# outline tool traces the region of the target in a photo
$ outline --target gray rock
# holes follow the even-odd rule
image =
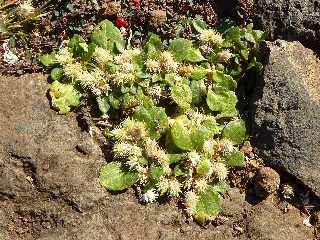
[[[320,53],[320,0],[255,0],[254,7],[252,10],[254,24],[256,28],[265,30],[271,39],[277,39],[277,38],[289,40],[298,40],[306,46]]]
[[[269,43],[262,48],[263,56],[266,66],[263,73],[263,76],[256,81],[255,95],[252,108],[254,109],[253,138],[253,144],[263,157],[264,161],[278,169],[284,170],[293,175],[320,196],[320,180],[319,176],[320,168],[320,63],[311,50],[304,48],[299,42],[294,42],[277,41],[274,43]]]

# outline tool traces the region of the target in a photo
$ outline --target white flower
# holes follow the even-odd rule
[[[99,65],[103,66],[109,62],[111,62],[113,60],[113,56],[111,55],[110,51],[109,51],[105,49],[100,47],[96,47],[93,56],[96,61]]]
[[[26,18],[31,16],[35,13],[35,9],[32,5],[32,0],[27,0],[25,1],[18,6],[18,14],[23,17]]]
[[[162,95],[162,90],[161,86],[157,85],[155,85],[148,89],[148,93],[149,95],[159,99]]]
[[[172,197],[178,197],[181,192],[181,185],[178,180],[174,179],[173,179],[169,181],[169,195]]]
[[[187,214],[190,216],[192,216],[194,214],[196,207],[198,199],[198,197],[193,191],[189,191],[185,193],[185,199],[184,203],[186,210]]]
[[[83,68],[81,64],[81,63],[76,62],[74,63],[70,63],[63,65],[63,68],[65,75],[71,79],[75,79],[82,74]]]
[[[213,171],[213,175],[219,179],[220,181],[226,179],[228,175],[229,172],[228,169],[224,163],[220,162],[214,162],[212,166]]]
[[[69,64],[73,62],[74,61],[72,53],[67,49],[69,48],[63,48],[61,49],[60,49],[58,53],[55,56],[56,59],[59,64],[62,65]]]
[[[18,62],[19,60],[19,58],[9,49],[8,44],[7,42],[4,42],[2,46],[4,50],[3,61],[9,64],[14,64]]]
[[[202,178],[202,179],[195,180],[194,187],[196,190],[196,191],[200,193],[205,191],[208,186],[207,184],[207,180]]]
[[[222,44],[224,40],[221,34],[216,31],[212,29],[208,29],[203,31],[200,36],[200,41],[214,45],[220,45]]]
[[[163,163],[167,162],[167,156],[164,150],[161,149],[157,142],[157,141],[151,139],[147,139],[145,145],[145,149],[146,153],[149,158],[154,160],[158,162],[159,163]]]
[[[187,156],[187,160],[190,162],[193,167],[197,165],[197,164],[200,160],[201,157],[197,152],[193,151],[191,152],[189,152]]]
[[[178,62],[176,62],[173,56],[170,52],[166,51],[165,51],[161,53],[160,60],[161,68],[165,70],[166,72],[171,73],[175,73],[179,70],[179,66]]]
[[[155,202],[159,195],[156,191],[155,189],[151,189],[149,190],[145,193],[141,195],[139,200],[144,203],[151,203]]]
[[[228,153],[234,151],[234,149],[235,149],[233,144],[230,140],[226,139],[221,139],[218,144],[219,151],[223,152],[224,153]]]
[[[158,182],[156,186],[157,186],[158,192],[159,190],[160,195],[164,195],[169,189],[169,182],[167,178],[164,178],[162,177],[159,182]]]
[[[131,156],[141,156],[142,154],[142,149],[137,146],[127,143],[118,143],[113,146],[114,157],[117,158],[127,158]]]
[[[222,51],[218,53],[218,60],[223,62],[227,62],[226,63],[230,61],[230,60],[233,56],[233,54],[228,50],[222,50]]]
[[[161,69],[159,61],[151,59],[147,59],[147,61],[145,63],[147,70],[151,72],[152,73],[158,73],[162,70]]]
[[[208,140],[204,142],[203,146],[203,150],[206,154],[207,153],[211,155],[214,155],[216,149],[218,145],[218,143],[214,140]]]

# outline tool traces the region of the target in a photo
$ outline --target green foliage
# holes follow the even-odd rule
[[[190,23],[196,31],[191,39],[178,38],[167,41],[154,34],[150,34],[140,49],[125,48],[125,42],[119,30],[110,21],[105,20],[95,27],[89,43],[76,34],[60,52],[42,56],[41,61],[51,72],[52,84],[50,90],[53,107],[63,114],[80,105],[80,99],[95,104],[100,111],[102,119],[107,119],[104,134],[113,148],[114,159],[101,169],[100,182],[107,190],[120,191],[134,185],[142,189],[141,201],[151,203],[160,195],[185,198],[185,207],[189,215],[202,224],[214,219],[218,214],[222,206],[222,195],[228,190],[227,177],[229,168],[245,165],[245,158],[238,145],[242,144],[246,136],[246,127],[237,109],[238,100],[235,91],[239,80],[248,68],[259,68],[259,64],[256,60],[256,50],[261,39],[261,32],[246,28],[232,27],[221,33],[211,30],[202,20],[196,19]]]
[[[50,89],[50,93],[52,100],[52,106],[58,110],[60,115],[61,114],[65,114],[69,112],[71,108],[72,107],[76,107],[80,105],[80,99],[82,95],[82,94],[75,89],[73,85],[59,83],[58,81],[54,81],[51,85]]]
[[[205,224],[206,221],[215,219],[219,213],[222,207],[222,199],[219,193],[212,186],[208,186],[206,190],[198,195],[198,198],[195,209],[194,218],[201,224]]]
[[[108,20],[104,20],[96,26],[93,32],[91,37],[91,41],[99,46],[109,50],[112,52],[116,49],[116,50],[121,51],[124,47],[125,43],[121,34],[120,30],[113,25],[113,23]]]
[[[99,177],[101,185],[108,189],[112,191],[120,191],[125,189],[131,186],[138,181],[138,174],[134,172],[128,172],[123,169],[122,164],[121,162],[111,162],[104,166],[100,171],[100,177]]]
[[[228,123],[223,130],[223,134],[222,132],[223,138],[231,139],[230,140],[235,144],[240,144],[245,140],[246,134],[246,128],[245,123],[243,120],[239,119],[235,120],[234,120]]]

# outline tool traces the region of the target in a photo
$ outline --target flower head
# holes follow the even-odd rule
[[[113,60],[113,56],[111,55],[110,51],[109,51],[105,49],[100,47],[96,47],[93,56],[95,61],[101,66],[105,66],[105,65]]]
[[[58,51],[58,52],[55,56],[57,62],[61,65],[69,64],[73,62],[74,62],[73,55],[69,50],[68,48],[63,48]]]
[[[228,50],[222,50],[222,51],[218,53],[218,60],[223,62],[227,62],[226,63],[230,61],[230,60],[233,56],[233,54]]]
[[[35,11],[35,9],[32,5],[32,1],[31,0],[27,0],[23,2],[24,3],[19,4],[18,9],[18,11],[17,11],[20,16],[24,18],[30,17],[30,16],[34,15]]]
[[[198,199],[198,196],[194,193],[196,192],[190,191],[189,191],[185,193],[185,198],[184,205],[186,209],[187,214],[190,216],[192,216],[194,214],[196,207]]]
[[[200,193],[205,191],[208,186],[207,181],[206,179],[202,178],[200,179],[195,180],[194,185],[195,190]]]
[[[213,176],[217,177],[220,181],[226,179],[228,175],[229,172],[228,169],[224,163],[220,162],[214,162],[213,165],[212,170],[213,168]]]
[[[162,177],[158,183],[156,184],[158,185],[156,185],[160,195],[164,195],[169,189],[169,180],[166,178]]]
[[[140,147],[127,143],[125,143],[121,142],[123,143],[118,143],[114,145],[113,149],[114,157],[117,158],[121,159],[130,157],[131,156],[140,156],[142,155],[142,151]]]
[[[139,200],[144,203],[151,203],[155,202],[159,195],[156,191],[155,189],[151,189],[149,190],[145,193],[141,195]]]
[[[70,63],[63,65],[63,69],[66,76],[71,79],[75,79],[82,74],[83,68],[81,64],[82,63],[76,62],[74,63]]]
[[[189,152],[187,156],[187,161],[190,162],[193,167],[195,167],[200,160],[201,157],[197,152],[193,151],[191,152]]]
[[[217,148],[218,144],[215,140],[208,140],[204,142],[203,146],[203,150],[206,154],[207,153],[211,155],[215,155],[214,154]]]
[[[218,144],[219,151],[223,152],[224,153],[232,152],[234,150],[234,146],[232,142],[230,140],[226,139],[221,139]]]
[[[159,73],[161,71],[161,67],[159,61],[151,59],[147,59],[145,63],[147,70],[152,73]]]
[[[160,58],[160,64],[162,69],[169,73],[175,73],[179,70],[179,66],[178,62],[176,62],[173,56],[170,52],[166,51],[165,51],[161,53]]]
[[[224,40],[221,34],[216,31],[212,29],[208,29],[203,31],[200,36],[200,41],[204,43],[207,43],[211,45],[220,45],[222,44]]]
[[[145,145],[145,150],[148,157],[154,160],[159,163],[163,163],[167,162],[167,156],[164,150],[160,148],[160,147],[157,142],[157,141],[151,139],[147,139]]]
[[[172,197],[178,197],[181,192],[181,185],[179,181],[175,179],[173,179],[169,181],[169,195]]]

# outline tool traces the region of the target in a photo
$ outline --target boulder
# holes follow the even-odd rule
[[[254,5],[251,11],[254,24],[256,29],[263,29],[268,35],[273,40],[278,38],[283,39],[300,41],[303,45],[320,53],[320,0],[254,0]]]
[[[252,141],[255,148],[261,155],[266,163],[277,169],[286,171],[298,179],[309,188],[318,196],[320,196],[320,180],[319,176],[320,170],[320,60],[308,49],[298,42],[288,42],[281,40],[271,43],[267,43],[262,48],[262,58],[266,65],[262,77],[257,79],[255,84],[254,95],[251,108],[253,112],[253,134]]]

